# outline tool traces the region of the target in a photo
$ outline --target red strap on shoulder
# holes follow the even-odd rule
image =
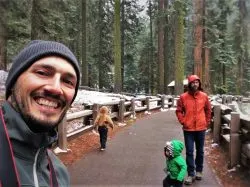
[[[10,141],[8,133],[4,119],[2,109],[0,109],[0,155],[0,187],[20,187],[20,181],[18,175],[17,168],[15,162],[12,146]]]
[[[50,186],[53,187],[58,187],[58,183],[55,171],[53,165],[53,164],[49,156],[48,150],[49,151],[47,148],[47,153],[49,166],[50,174]]]

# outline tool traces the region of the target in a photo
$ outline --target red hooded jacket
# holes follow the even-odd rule
[[[188,91],[182,94],[177,102],[177,105],[176,114],[179,121],[183,126],[183,130],[190,131],[197,131],[206,130],[211,120],[211,105],[208,98],[207,94],[201,91],[201,83],[200,86],[198,90],[194,93],[190,91]],[[188,79],[189,85],[192,81],[197,80],[201,80],[195,75],[191,75]]]

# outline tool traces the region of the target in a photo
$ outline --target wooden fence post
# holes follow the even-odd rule
[[[233,99],[233,97],[234,96],[230,95],[228,97],[228,104],[231,104]]]
[[[240,136],[239,132],[240,126],[240,114],[235,112],[231,112],[230,130],[230,140],[229,149],[230,163],[229,167],[231,168],[235,166],[240,162],[241,144]]]
[[[243,98],[243,96],[239,96],[238,100],[239,98],[239,100],[237,101],[242,102]]]
[[[232,110],[232,112],[235,112],[236,110],[236,106],[234,104],[230,104],[228,105]]]
[[[161,108],[164,109],[165,107],[165,97],[166,99],[165,95],[162,95],[161,98]]]
[[[214,105],[214,117],[213,132],[213,142],[215,143],[219,143],[220,135],[221,118],[221,106],[219,105]]]
[[[62,150],[68,151],[67,150],[67,134],[66,129],[67,123],[66,114],[65,116],[61,122],[58,126],[58,147]]]
[[[99,104],[94,104],[93,107],[93,122],[94,122],[98,114],[98,113],[100,106]]]
[[[226,104],[226,95],[222,95],[222,104]]]
[[[146,101],[147,111],[150,111],[150,97],[146,97]]]
[[[121,99],[119,103],[118,119],[119,122],[123,122],[124,120],[125,106],[125,100],[123,99]]]
[[[133,97],[131,100],[131,111],[133,115],[133,119],[134,118],[136,117],[135,106],[135,100]]]
[[[168,101],[171,102],[171,105],[169,105],[169,108],[174,107],[174,97],[172,95],[169,99],[168,97]]]

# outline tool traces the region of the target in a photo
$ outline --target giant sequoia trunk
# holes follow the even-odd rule
[[[194,40],[195,44],[194,51],[194,74],[198,75],[200,77],[201,81],[203,81],[202,68],[202,56],[203,40],[202,42],[203,36],[202,37],[203,31],[203,0],[193,0],[193,5],[195,13],[194,16]]]

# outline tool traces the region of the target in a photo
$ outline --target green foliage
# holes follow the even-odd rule
[[[8,42],[7,47],[7,51],[8,63],[11,62],[14,57],[25,44],[29,41],[30,35],[30,21],[31,4],[32,0],[23,0],[21,1],[9,0],[8,8],[8,12],[7,21],[8,19],[7,25],[8,33],[7,40]]]
[[[228,92],[228,88],[224,85],[221,86],[220,84],[219,86],[215,84],[214,87],[214,92],[218,94],[227,94]]]
[[[140,19],[139,14],[142,10],[142,8],[138,3],[138,1],[134,0],[130,1],[126,0],[127,1],[123,1],[125,10],[125,18],[122,23],[123,24],[124,34],[125,45],[124,46],[124,60],[123,58],[124,66],[124,83],[123,88],[125,92],[130,92],[139,91],[134,89],[139,87],[139,77],[137,76],[139,69],[138,71],[139,52],[142,44],[143,46],[145,41],[141,42],[141,37],[140,37],[145,30],[144,31],[143,24],[143,19]],[[145,39],[148,40],[148,38]]]
[[[212,73],[211,71],[211,80],[214,86],[212,91],[216,93],[219,91],[226,91],[231,93],[235,93],[235,89],[236,81],[232,75],[235,74],[235,69],[234,67],[237,63],[238,57],[238,53],[234,46],[234,36],[231,31],[229,23],[230,17],[232,18],[232,14],[235,14],[236,9],[235,4],[230,1],[219,0],[215,1],[207,1],[206,7],[208,12],[208,17],[205,18],[207,30],[208,30],[208,40],[205,45],[210,48],[211,52],[210,61]],[[215,19],[211,19],[212,16]]]

